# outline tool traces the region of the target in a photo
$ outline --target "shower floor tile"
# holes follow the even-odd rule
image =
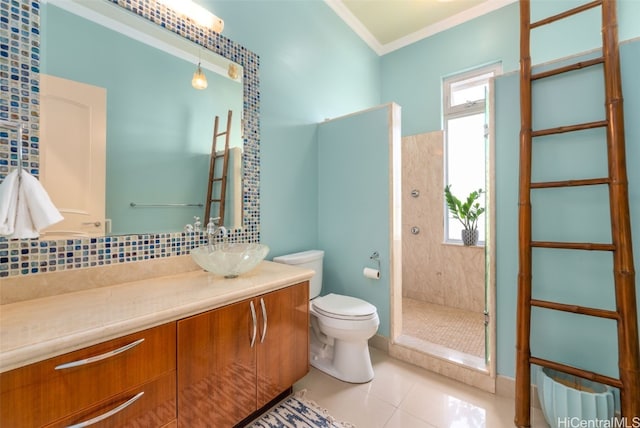
[[[402,334],[459,351],[463,353],[483,358],[485,354],[485,339],[484,318],[483,314],[443,306],[404,297],[403,302],[403,315]]]

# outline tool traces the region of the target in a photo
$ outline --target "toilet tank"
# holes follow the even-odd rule
[[[272,258],[274,262],[298,266],[310,269],[315,271],[315,273],[310,280],[310,299],[317,297],[320,294],[322,286],[322,271],[324,251],[320,250],[310,250],[308,251],[300,252],[276,257]]]

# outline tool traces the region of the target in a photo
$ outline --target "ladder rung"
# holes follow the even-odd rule
[[[214,182],[218,181],[222,181],[224,179],[222,178],[213,178],[212,181]]]
[[[210,203],[211,202],[221,202],[221,199],[211,199]]]
[[[531,29],[554,22],[559,20],[582,12],[601,5],[602,0],[597,0],[591,2],[552,16],[530,24]]]
[[[531,134],[532,137],[536,137],[554,134],[556,134],[577,131],[596,128],[601,127],[606,127],[609,123],[605,120],[601,121],[591,122],[580,124],[546,129],[534,131]]]
[[[604,57],[599,57],[591,60],[577,62],[569,65],[546,71],[534,74],[531,76],[531,80],[535,80],[544,78],[588,67],[603,63],[604,61]]]
[[[227,133],[228,132],[225,131],[215,134],[215,138],[226,135]]]
[[[581,243],[559,242],[532,241],[530,244],[531,247],[547,248],[566,249],[584,250],[595,251],[614,251],[616,247],[612,244],[594,243]]]
[[[609,184],[610,178],[595,178],[593,179],[566,180],[562,181],[538,182],[531,183],[531,189],[566,187],[583,186]]]
[[[620,316],[617,312],[608,310],[571,305],[554,302],[535,299],[531,299],[531,305],[533,306],[578,314],[587,315],[595,317],[619,320]]]
[[[531,356],[530,359],[530,363],[545,367],[583,378],[600,383],[606,384],[617,388],[624,389],[623,383],[618,379],[606,376],[593,372],[585,370],[539,358]]]

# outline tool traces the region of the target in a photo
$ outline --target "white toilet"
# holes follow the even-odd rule
[[[312,366],[338,379],[352,383],[363,383],[371,381],[374,375],[368,347],[368,340],[377,332],[379,321],[376,306],[357,298],[335,294],[318,297],[322,287],[322,268],[324,251],[318,250],[308,251],[275,257],[274,262],[300,266],[311,269],[316,272],[310,281],[310,362]]]

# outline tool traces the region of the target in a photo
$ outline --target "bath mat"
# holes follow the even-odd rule
[[[345,422],[336,421],[326,410],[321,408],[315,403],[309,400],[304,397],[306,390],[302,390],[286,398],[272,408],[258,419],[248,426],[251,428],[341,428],[355,428],[355,425]]]

